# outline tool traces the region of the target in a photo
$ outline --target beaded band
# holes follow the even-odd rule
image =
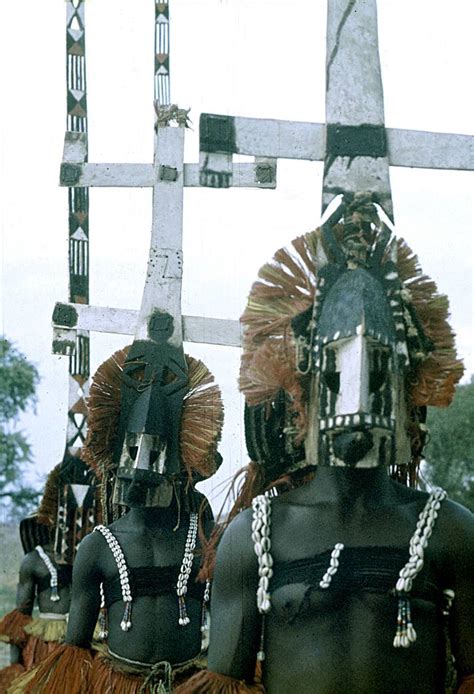
[[[122,549],[117,540],[111,531],[102,524],[93,528],[102,534],[115,560],[119,574],[122,595],[122,599],[125,605],[124,615],[120,624],[122,630],[127,631],[132,627],[131,614],[131,608],[132,598],[130,586],[129,574]]]
[[[270,552],[271,548],[270,530],[271,518],[271,503],[269,491],[254,498],[252,502],[253,513],[252,528],[252,538],[254,545],[254,549],[258,562],[258,566],[259,582],[257,592],[257,606],[260,613],[265,614],[269,612],[271,608],[271,600],[269,590],[269,583],[273,573],[273,559]]]
[[[430,495],[422,511],[419,515],[415,531],[409,542],[409,560],[400,571],[395,590],[398,600],[397,630],[393,643],[394,648],[406,648],[416,641],[417,635],[411,619],[411,608],[409,596],[414,580],[424,566],[424,554],[433,531],[441,503],[447,496],[445,490],[439,489]],[[252,539],[256,556],[257,554],[259,580],[257,592],[257,607],[262,617],[260,648],[256,659],[261,660],[265,659],[264,642],[265,616],[271,609],[271,598],[269,590],[269,583],[273,573],[273,559],[270,552],[271,548],[270,532],[271,512],[270,492],[254,497],[252,504]],[[339,567],[339,556],[344,547],[343,543],[337,543],[331,554],[329,567],[319,583],[320,589],[327,589]],[[450,607],[455,593],[449,589],[443,592]]]
[[[105,604],[105,597],[103,583],[101,582],[99,587],[100,593],[100,608],[98,620],[99,630],[99,640],[105,640],[108,635],[107,612]]]
[[[42,546],[39,545],[35,547],[37,552],[46,566],[49,572],[50,576],[50,590],[51,588],[50,599],[51,601],[55,602],[60,600],[58,589],[58,580],[57,571],[53,563],[49,557],[44,550]]]
[[[269,590],[269,583],[273,573],[273,558],[270,552],[271,548],[270,530],[271,524],[271,504],[270,493],[268,490],[264,495],[260,495],[254,498],[252,502],[253,515],[252,526],[252,540],[254,544],[254,549],[258,562],[258,566],[259,582],[257,592],[257,607],[262,617],[260,640],[260,647],[256,657],[259,662],[265,659],[264,643],[265,639],[265,615],[271,610],[271,598]]]
[[[184,626],[190,623],[186,608],[185,598],[187,591],[187,584],[191,573],[197,536],[198,526],[198,514],[194,512],[190,514],[190,518],[183,559],[177,583],[176,592],[178,597],[179,617],[178,622],[180,626]]]
[[[331,554],[330,560],[330,564],[326,572],[320,582],[318,586],[322,589],[326,589],[329,587],[333,577],[337,572],[339,565],[339,557],[341,552],[344,548],[344,544],[340,543],[337,543],[334,548]]]
[[[209,624],[208,613],[210,596],[210,592],[211,582],[208,580],[206,580],[205,588],[203,598],[202,604],[201,623],[201,631],[204,635],[209,629]]]
[[[408,561],[399,573],[399,577],[395,589],[398,600],[397,628],[393,643],[394,648],[406,648],[416,641],[417,635],[411,619],[411,607],[409,597],[413,582],[421,570],[424,564],[424,552],[428,545],[428,541],[432,533],[441,503],[446,498],[446,492],[441,489],[431,493],[422,511],[419,516],[415,531],[410,541],[409,548],[410,557]]]

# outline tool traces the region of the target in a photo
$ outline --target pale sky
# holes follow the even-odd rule
[[[65,2],[24,0],[0,4],[0,62],[2,66],[1,153],[2,310],[1,329],[38,366],[42,379],[36,416],[26,416],[21,422],[33,446],[37,469],[45,473],[61,459],[64,447],[67,406],[67,359],[51,355],[51,315],[55,301],[67,301],[67,191],[58,186],[66,117],[65,48]],[[186,162],[198,162],[198,124],[201,111],[236,115],[324,122],[326,0],[171,0],[171,90],[173,102],[190,109],[194,130],[186,133]],[[279,161],[277,190],[185,190],[183,313],[238,319],[259,267],[280,247],[319,224],[322,163]],[[378,0],[379,37],[387,127],[473,134],[474,102],[471,89],[473,4],[470,0]],[[89,119],[89,162],[151,162],[153,153],[153,0],[86,0],[86,40]],[[449,297],[459,351],[466,364],[466,381],[474,371],[473,351],[473,173],[391,168],[391,177],[397,234],[406,238],[419,256],[423,268]],[[92,189],[90,196],[90,292],[92,304],[138,309],[144,282],[151,223],[151,190]],[[221,449],[225,462],[218,476],[205,485],[218,508],[218,487],[247,461],[241,428],[242,402],[236,387],[240,350],[186,345],[191,355],[204,359],[223,389],[226,408],[225,434]],[[125,337],[93,334],[91,342],[92,371],[116,349],[128,343]]]

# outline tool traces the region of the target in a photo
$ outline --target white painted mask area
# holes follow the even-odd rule
[[[393,371],[392,351],[390,347],[377,341],[373,337],[364,335],[362,325],[354,335],[325,345],[323,349],[322,371],[319,388],[320,415],[319,420],[319,460],[321,464],[348,465],[355,467],[373,467],[380,464],[391,464],[393,455],[393,443],[395,431],[395,408],[397,400],[396,386],[397,380]]]
[[[391,349],[370,337],[364,336],[359,330],[356,335],[330,343],[324,347],[321,385],[320,412],[322,420],[333,420],[323,424],[321,428],[330,428],[351,425],[372,424],[376,424],[385,428],[391,428],[393,424],[393,404],[394,398],[393,387]],[[347,420],[348,415],[356,419]]]
[[[91,486],[84,484],[70,484],[71,488],[78,507],[82,508],[85,498]]]
[[[336,398],[335,409],[335,414],[340,415],[363,412],[367,412],[369,404],[369,369],[366,339],[361,335],[356,335],[335,345],[336,365],[336,370],[339,374],[339,391]]]

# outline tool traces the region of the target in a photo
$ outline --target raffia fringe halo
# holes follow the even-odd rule
[[[182,463],[189,476],[194,472],[206,478],[216,471],[215,454],[221,435],[223,420],[223,404],[220,389],[214,381],[214,376],[202,362],[186,355],[188,370],[188,390],[183,401],[180,440]],[[112,466],[112,456],[119,422],[121,399],[121,373],[130,346],[116,352],[98,368],[93,379],[88,400],[88,434],[82,454],[84,461],[94,469],[100,480]]]
[[[38,522],[47,525],[54,526],[57,520],[58,502],[58,486],[62,463],[58,463],[51,471],[48,475],[42,499],[38,511]]]
[[[292,248],[277,250],[271,263],[264,264],[259,273],[259,279],[251,288],[247,306],[241,318],[245,329],[239,386],[250,406],[271,401],[281,387],[291,396],[300,425],[305,430],[304,384],[296,372],[293,358],[288,357],[294,347],[290,320],[313,304],[318,267],[318,250],[322,245],[320,230],[316,230],[292,240]],[[438,294],[436,284],[422,272],[417,258],[403,239],[397,239],[398,256],[397,263],[399,276],[406,292],[406,299],[412,303],[426,335],[434,343],[434,351],[408,377],[408,404],[413,407],[426,406],[448,406],[453,397],[456,385],[463,373],[463,365],[456,355],[453,332],[448,323],[449,304],[446,296]]]

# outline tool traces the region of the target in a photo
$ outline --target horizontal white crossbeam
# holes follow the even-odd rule
[[[53,341],[53,352],[63,354],[70,354],[70,343],[75,344],[75,334],[77,330],[82,331],[134,335],[139,314],[138,310],[122,309],[70,303],[56,305],[53,317],[54,336]],[[185,342],[192,342],[237,347],[241,347],[241,327],[239,321],[195,316],[183,316],[183,338]]]
[[[319,161],[324,159],[326,148],[326,128],[323,124],[313,123],[234,117],[236,151],[241,154],[277,158],[299,159]],[[394,166],[439,169],[474,170],[474,136],[468,135],[386,128],[389,164]]]
[[[120,163],[78,163],[64,162],[61,171],[60,185],[68,187],[153,187],[156,181],[156,175],[152,164]],[[263,188],[275,189],[276,185],[276,177],[267,182],[258,180],[258,167],[262,165],[260,161],[255,163],[233,163],[232,168],[232,187]],[[198,164],[184,164],[184,187],[198,187],[202,185],[200,181],[200,170]]]
[[[233,121],[235,130],[235,153],[266,158],[271,161],[280,158],[319,161],[324,159],[326,148],[326,126],[318,123],[235,117]],[[469,135],[431,132],[386,128],[389,162],[391,166],[453,170],[474,170],[474,136]],[[75,187],[154,187],[156,174],[152,164],[116,163],[85,163],[74,161],[75,154],[71,145],[67,143],[61,171],[61,185]],[[236,187],[276,188],[276,175],[261,176],[261,160],[254,163],[232,163],[230,185]],[[197,187],[203,185],[200,164],[184,164],[184,186]],[[276,168],[276,162],[267,164]]]

